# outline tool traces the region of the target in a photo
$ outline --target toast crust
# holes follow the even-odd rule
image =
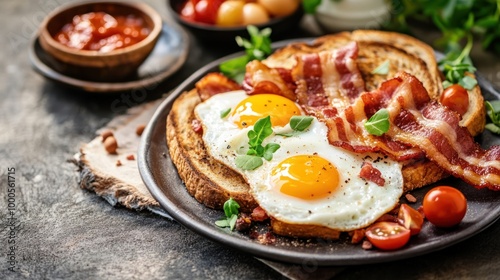
[[[311,44],[299,43],[290,45],[278,50],[263,62],[270,67],[292,67],[294,60],[293,55],[314,52],[339,47],[358,37],[359,51],[358,66],[367,84],[367,90],[377,88],[382,81],[391,78],[391,75],[401,70],[407,70],[421,80],[432,98],[438,98],[442,91],[441,82],[432,48],[414,38],[405,42],[408,36],[399,34],[376,31],[372,33],[365,31],[355,31],[351,33],[346,32],[322,37]],[[172,109],[167,118],[167,142],[171,158],[177,168],[180,177],[184,182],[189,193],[200,202],[211,208],[221,209],[225,201],[231,197],[239,202],[242,212],[250,212],[259,205],[250,194],[248,185],[241,175],[213,158],[206,152],[201,133],[196,133],[191,124],[195,118],[194,109],[201,101],[195,89],[182,94],[174,101]],[[404,164],[402,169],[405,193],[440,180],[450,175],[428,159]],[[313,225],[290,224],[271,218],[271,227],[273,232],[280,235],[306,238],[317,237],[337,240],[341,232],[323,226]],[[470,107],[462,122],[475,136],[483,130],[485,118],[483,99],[478,86],[470,92]],[[374,75],[369,73],[386,59],[389,59],[391,67],[388,75]],[[367,42],[374,37],[376,37],[374,42]],[[408,49],[402,49],[404,45]]]

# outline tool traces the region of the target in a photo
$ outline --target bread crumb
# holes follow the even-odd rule
[[[126,157],[127,160],[135,160],[135,156],[132,154],[128,155]]]
[[[122,164],[120,160],[117,160],[116,162],[116,166],[121,166]]]

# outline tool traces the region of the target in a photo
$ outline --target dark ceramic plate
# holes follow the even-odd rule
[[[136,75],[124,82],[97,82],[84,80],[70,76],[65,73],[65,64],[56,60],[42,49],[37,35],[31,42],[29,53],[31,62],[35,70],[47,78],[63,84],[82,89],[89,92],[109,93],[132,90],[142,88],[146,88],[151,85],[159,83],[176,72],[186,61],[189,48],[188,35],[177,27],[164,23],[159,39],[152,52],[139,68]]]
[[[248,235],[219,228],[213,223],[224,215],[222,211],[207,208],[198,202],[188,194],[170,158],[165,138],[166,117],[170,110],[173,102],[183,91],[192,89],[195,82],[208,72],[216,70],[219,63],[237,54],[214,61],[196,72],[182,84],[160,105],[145,131],[140,147],[138,160],[140,173],[146,185],[152,194],[174,219],[195,232],[217,242],[249,253],[261,258],[285,262],[301,264],[311,262],[320,265],[354,265],[385,262],[399,260],[424,254],[439,250],[464,240],[480,232],[495,222],[500,217],[500,192],[494,192],[486,189],[478,190],[456,179],[443,180],[438,184],[449,184],[455,186],[462,191],[468,200],[468,211],[463,221],[457,227],[450,229],[437,229],[429,223],[425,223],[424,227],[419,235],[412,237],[411,241],[402,249],[390,252],[384,252],[376,250],[363,250],[360,245],[351,245],[347,240],[333,241],[314,239],[308,241],[279,237],[276,243],[272,245],[263,245],[251,239]],[[498,99],[500,95],[486,80],[479,76],[479,82],[487,99]],[[485,147],[495,144],[500,144],[500,138],[486,132],[476,139]],[[431,186],[412,192],[420,204],[425,194]],[[280,42],[273,47],[280,47],[288,42]]]

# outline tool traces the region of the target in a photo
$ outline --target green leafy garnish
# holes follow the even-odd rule
[[[262,165],[263,164],[262,157],[269,161],[273,158],[273,153],[280,148],[279,144],[273,143],[268,143],[265,147],[261,145],[266,137],[270,136],[273,132],[269,115],[267,117],[259,119],[254,125],[253,129],[248,132],[247,135],[249,139],[249,149],[245,155],[241,155],[236,158],[236,166],[244,170],[253,170]]]
[[[239,168],[243,170],[253,170],[259,167],[263,164],[263,161],[261,157],[254,155],[239,155],[235,160],[236,166]]]
[[[236,224],[240,206],[239,205],[233,198],[231,198],[225,202],[223,206],[224,212],[226,217],[223,219],[216,221],[215,224],[219,227],[229,227],[231,231],[233,230]]]
[[[238,36],[235,38],[238,45],[244,48],[246,53],[244,56],[237,57],[220,64],[219,69],[226,76],[235,80],[236,81],[241,83],[243,80],[247,62],[254,60],[263,60],[272,52],[270,36],[271,32],[271,28],[266,28],[260,31],[257,27],[250,25],[246,27],[250,36],[250,40]]]
[[[389,112],[386,108],[382,108],[373,115],[365,124],[365,128],[369,133],[377,136],[381,136],[382,135],[388,131],[390,126],[389,117]]]
[[[489,117],[491,121],[491,123],[486,124],[485,128],[496,134],[500,134],[500,100],[496,100],[492,101],[485,101],[485,105],[487,114]]]
[[[321,0],[302,0],[302,5],[306,13],[312,14],[316,11],[317,7],[321,4]]]
[[[448,51],[447,55],[443,59],[439,61],[439,66],[444,75],[446,79],[443,83],[443,87],[446,88],[453,84],[459,84],[470,91],[473,87],[477,85],[477,80],[470,76],[465,75],[467,72],[474,73],[477,69],[473,66],[469,56],[472,46],[472,35],[468,39],[468,43],[462,51],[456,49]]]
[[[230,113],[231,109],[232,108],[228,108],[220,112],[220,118],[224,118]]]
[[[373,70],[372,69],[371,74],[386,75],[389,73],[390,64],[389,60],[386,60],[377,67]]]
[[[301,133],[302,132],[310,126],[314,118],[310,116],[292,116],[290,120],[290,127],[291,127],[293,131],[288,133],[277,133],[276,135],[284,136],[287,137],[291,137]]]

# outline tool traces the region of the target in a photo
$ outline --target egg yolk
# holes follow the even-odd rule
[[[309,200],[325,197],[332,193],[337,187],[339,183],[339,173],[335,166],[327,160],[317,155],[298,155],[286,159],[279,163],[271,172],[271,180],[274,187],[280,190],[280,192],[298,198]]]
[[[282,96],[274,94],[255,94],[241,101],[232,112],[230,120],[234,122],[238,127],[243,128],[253,125],[260,119],[269,116],[271,121],[272,126],[284,126],[289,123],[290,118],[295,115],[301,115],[300,109],[298,107],[294,102]]]

